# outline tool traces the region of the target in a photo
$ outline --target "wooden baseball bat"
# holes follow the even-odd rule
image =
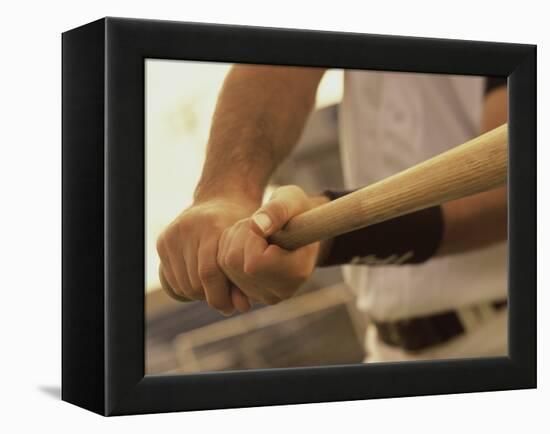
[[[508,160],[507,144],[508,138],[507,123],[499,127],[406,170],[335,200],[312,209],[291,219],[284,228],[270,237],[270,242],[288,250],[293,250],[311,243],[330,238],[406,214],[467,196],[496,188],[506,184]],[[161,277],[165,289],[175,298],[184,301],[182,297],[177,295],[165,286],[167,282]]]
[[[291,219],[283,229],[270,237],[270,242],[289,250],[293,250],[316,241],[323,240],[419,210],[502,186],[507,180],[508,153],[507,148],[507,123],[452,149],[408,169],[335,200],[310,210]]]

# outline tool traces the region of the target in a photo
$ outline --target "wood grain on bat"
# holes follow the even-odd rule
[[[507,123],[495,129],[420,164],[326,204],[322,205],[296,217],[289,221],[285,228],[272,236],[270,241],[286,249],[292,250],[313,242],[329,238],[422,209],[505,185],[507,178],[508,155],[507,148]]]

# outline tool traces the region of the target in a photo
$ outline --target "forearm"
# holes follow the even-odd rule
[[[447,203],[442,206],[445,227],[440,247],[436,255],[444,255],[462,252],[484,247],[507,239],[507,188],[503,187],[491,191],[485,192]],[[493,90],[486,96],[481,125],[482,132],[489,131],[507,122],[507,90],[506,85]]]
[[[308,116],[314,106],[316,91],[324,70],[312,68],[281,67],[237,65],[229,73],[222,88],[214,114],[207,149],[207,154],[202,174],[195,193],[195,200],[199,201],[222,195],[227,196],[244,197],[260,203],[264,188],[272,172],[291,150],[298,140]]]
[[[446,203],[442,207],[444,218],[444,232],[440,247],[435,255],[441,256],[478,249],[506,240],[507,236],[507,189],[503,187],[492,191],[482,193],[459,200]]]

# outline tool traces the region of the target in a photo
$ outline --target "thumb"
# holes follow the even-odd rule
[[[274,192],[269,201],[265,204],[252,216],[253,228],[255,225],[256,232],[263,237],[268,237],[282,228],[293,217],[306,211],[310,208],[309,199],[303,190],[296,186],[285,186],[279,188]]]

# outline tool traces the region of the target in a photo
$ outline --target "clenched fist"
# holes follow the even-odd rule
[[[274,304],[291,297],[311,274],[316,265],[320,249],[320,242],[308,245],[294,251],[288,251],[268,242],[268,237],[283,227],[291,218],[312,208],[315,203],[297,186],[284,186],[275,191],[269,202],[256,212],[253,217],[241,220],[223,232],[218,249],[218,263],[229,278],[249,299],[268,304]]]
[[[236,222],[251,215],[258,207],[257,203],[224,199],[211,199],[192,206],[181,213],[164,231],[157,240],[157,249],[161,262],[159,273],[173,290],[180,297],[192,300],[206,300],[210,306],[225,315],[230,315],[236,309],[243,312],[250,309],[250,303],[246,296],[237,288],[233,286],[218,265],[217,261],[219,240],[224,230],[230,227]],[[171,289],[164,287],[169,294]]]

